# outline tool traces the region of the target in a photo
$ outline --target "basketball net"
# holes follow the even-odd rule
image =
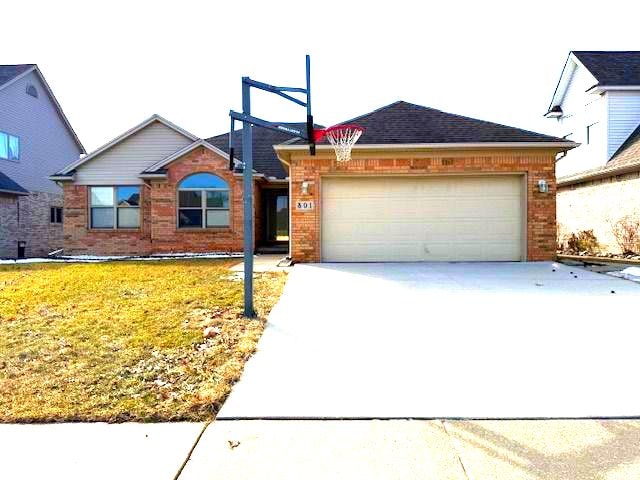
[[[325,136],[334,149],[337,162],[346,162],[351,160],[351,153],[353,145],[356,143],[364,131],[362,127],[355,125],[337,125],[321,131],[319,137],[321,138]]]

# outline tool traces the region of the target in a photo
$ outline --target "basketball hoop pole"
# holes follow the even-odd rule
[[[244,242],[244,315],[252,319],[255,315],[253,304],[253,265],[254,243],[253,220],[253,166],[252,143],[252,125],[249,123],[243,123],[242,136],[243,160],[244,164],[243,171],[243,184],[244,228],[243,232]],[[250,84],[245,81],[249,77],[244,77],[242,83],[242,105],[244,114],[250,116],[251,112],[250,91]]]
[[[253,189],[253,175],[252,126],[256,126],[273,130],[305,140],[309,143],[311,154],[315,155],[315,143],[313,133],[313,117],[311,113],[310,80],[310,57],[306,54],[306,88],[288,87],[279,87],[256,81],[248,77],[242,77],[242,113],[230,111],[231,123],[231,130],[229,136],[229,168],[233,169],[233,141],[234,119],[243,122],[242,135],[243,185],[244,263],[244,315],[250,318],[255,316],[253,301],[253,263],[254,246]],[[306,108],[307,112],[306,123],[306,129],[299,129],[287,124],[266,121],[251,115],[250,91],[252,87],[275,94]],[[306,95],[305,101],[295,97],[289,93],[301,93]]]

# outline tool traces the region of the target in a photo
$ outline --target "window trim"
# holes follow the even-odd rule
[[[221,176],[211,172],[194,172],[184,177],[177,183],[176,194],[176,228],[181,231],[202,231],[211,230],[230,229],[232,221],[231,194],[231,187],[229,182]],[[181,184],[190,177],[199,174],[207,174],[216,177],[226,184],[227,188],[216,187],[208,188],[192,187],[180,188]],[[193,210],[201,212],[201,226],[180,226],[180,210]],[[180,191],[196,191],[201,193],[200,207],[180,207]],[[207,192],[217,192],[227,192],[228,207],[207,207]],[[219,225],[207,226],[207,211],[224,211],[228,212],[228,223],[225,225]]]
[[[21,156],[21,140],[20,136],[12,134],[3,130],[0,130],[0,134],[5,134],[7,141],[6,145],[7,157],[1,156],[0,157],[1,160],[5,160],[13,162],[20,162]],[[10,138],[15,138],[18,143],[18,153],[17,158],[11,158],[10,151]]]
[[[143,190],[141,185],[92,185],[88,187],[88,193],[87,197],[88,207],[88,213],[87,218],[89,230],[101,232],[108,231],[140,231],[142,228],[142,200]],[[117,188],[138,188],[139,196],[139,204],[137,207],[127,206],[119,206],[117,202]],[[92,206],[91,190],[94,188],[112,188],[112,206]],[[113,225],[110,227],[97,227],[93,225],[93,217],[92,215],[93,209],[111,209],[113,216]],[[120,209],[138,209],[138,227],[118,227],[119,218],[118,213]]]

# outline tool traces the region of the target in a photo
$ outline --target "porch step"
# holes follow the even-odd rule
[[[288,246],[284,245],[286,246],[261,246],[256,248],[256,253],[259,254],[285,254],[285,256],[288,252]]]

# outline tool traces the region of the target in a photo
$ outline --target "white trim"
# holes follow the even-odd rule
[[[554,106],[560,106],[563,102],[566,91],[572,79],[572,77],[576,69],[580,67],[585,69],[585,70],[593,79],[594,85],[598,83],[598,81],[588,68],[578,59],[572,51],[571,51],[568,56],[562,71],[550,104],[547,111],[548,114]],[[571,63],[573,67],[569,73],[567,68],[570,64]],[[590,88],[587,92],[591,92]]]
[[[55,182],[59,182],[74,181],[75,179],[75,174],[73,175],[49,175],[48,179]]]
[[[46,80],[36,64],[35,65],[0,86],[0,91],[1,91],[15,82],[23,78],[32,72],[36,72],[48,95],[56,108],[58,113],[80,149],[82,153],[86,153],[85,149],[63,111],[61,106],[57,100]]]
[[[598,85],[595,85],[585,92],[590,93],[597,94],[602,93],[606,91],[610,91],[614,90],[619,91],[640,91],[640,85],[625,86],[607,85],[602,86]]]
[[[138,178],[147,179],[163,179],[167,177],[166,173],[141,173]]]
[[[152,172],[159,169],[183,156],[200,146],[204,147],[221,156],[227,160],[229,160],[229,156],[227,153],[211,144],[205,140],[201,139],[196,139],[194,142],[181,149],[149,167],[142,172]],[[234,158],[235,163],[239,161]]]
[[[65,174],[69,173],[81,165],[107,150],[148,126],[153,122],[157,121],[190,139],[190,140],[195,141],[199,140],[199,138],[174,124],[157,114],[154,114],[143,122],[128,130],[119,136],[110,141],[89,154],[68,165],[62,170],[55,173],[60,174]]]
[[[571,141],[563,142],[516,142],[472,143],[433,143],[411,144],[357,144],[353,146],[353,150],[412,150],[435,149],[476,149],[499,148],[507,148],[511,149],[518,148],[566,148],[570,149],[579,146],[579,144]],[[308,149],[309,145],[274,145],[275,152],[282,151],[298,151]],[[315,149],[322,150],[333,150],[332,145],[317,145]]]

